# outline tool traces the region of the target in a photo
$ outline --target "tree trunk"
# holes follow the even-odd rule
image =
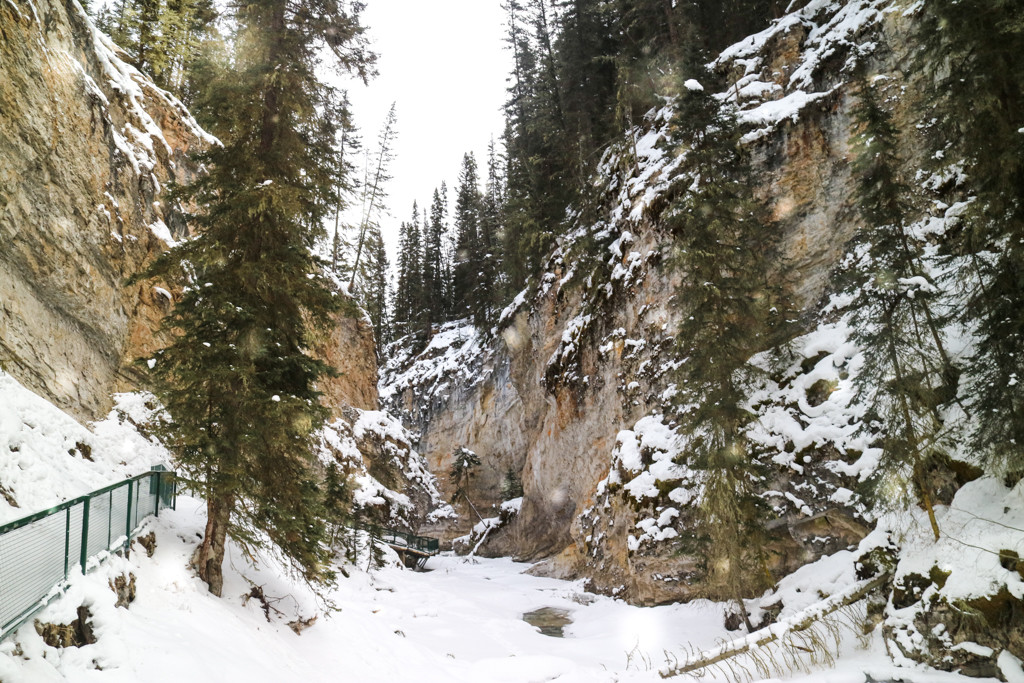
[[[662,678],[668,678],[692,672],[699,672],[706,668],[752,651],[769,644],[783,639],[789,634],[805,631],[823,618],[866,597],[870,592],[886,584],[892,578],[888,572],[877,577],[857,584],[811,607],[783,622],[776,623],[762,630],[725,644],[708,651],[696,653],[688,657],[682,662],[673,664],[661,669],[659,673]]]
[[[211,495],[207,502],[208,518],[203,541],[197,549],[193,563],[196,567],[200,578],[208,584],[209,591],[218,597],[222,596],[223,580],[222,566],[225,552],[226,537],[234,502],[232,495],[221,499]]]

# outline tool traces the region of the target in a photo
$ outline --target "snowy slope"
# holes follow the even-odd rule
[[[657,672],[667,650],[681,655],[685,647],[709,648],[730,635],[722,627],[722,607],[704,601],[645,609],[582,592],[581,584],[523,575],[524,566],[505,560],[472,560],[443,556],[430,560],[428,573],[415,573],[393,565],[370,574],[349,565],[350,576],[325,596],[341,609],[327,615],[322,604],[270,558],[259,558],[259,569],[251,565],[232,544],[229,549],[223,600],[208,594],[186,565],[196,537],[204,525],[200,501],[180,497],[178,509],[150,523],[158,544],[153,558],[135,551],[130,562],[117,557],[85,578],[77,577],[65,598],[45,610],[41,621],[70,623],[79,604],[89,606],[98,643],[78,648],[57,649],[45,645],[29,624],[13,640],[0,644],[0,679],[8,683],[45,683],[63,681],[137,682],[292,681],[361,683],[419,681],[425,683],[519,683],[557,681],[564,683],[623,683],[661,680]],[[795,680],[862,683],[866,671],[877,681],[909,675],[886,662],[884,651],[876,641],[863,651],[854,647],[852,637],[833,671],[814,669]],[[546,636],[522,620],[523,613],[544,607],[567,610],[572,621],[563,640]],[[851,572],[849,557],[841,557],[800,577],[788,589],[795,594],[828,580],[837,584]],[[108,580],[127,571],[137,576],[138,596],[128,608],[115,608]],[[951,683],[965,678],[915,669],[907,679],[920,683]],[[261,586],[270,606],[269,620],[258,599],[245,599],[255,585]],[[317,615],[317,621],[298,636],[286,624]]]
[[[116,397],[116,407],[106,419],[86,427],[21,385],[9,375],[0,370],[0,489],[4,494],[0,499],[0,524],[50,507],[122,479],[146,472],[152,465],[168,463],[167,451],[153,439],[146,437],[136,426],[146,422],[152,411],[151,397],[145,394],[121,394]]]

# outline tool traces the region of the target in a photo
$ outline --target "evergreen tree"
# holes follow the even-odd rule
[[[445,256],[445,236],[447,232],[447,188],[443,182],[441,188],[434,193],[429,216],[425,224],[424,237],[423,285],[425,300],[425,323],[428,328],[433,324],[445,321],[450,309],[447,300],[446,284],[450,277]]]
[[[974,269],[959,283],[968,293],[968,304],[963,310],[962,322],[979,333],[979,353],[967,369],[970,403],[977,426],[971,445],[995,467],[1019,477],[1024,473],[1024,318],[1020,313],[1024,308],[1024,175],[1024,93],[1024,6],[1013,0],[980,0],[973,2],[938,0],[925,4],[922,33],[927,49],[925,67],[936,73],[932,96],[924,105],[924,116],[930,121],[936,158],[964,161],[962,191],[972,199],[956,234],[958,253],[970,256]]]
[[[858,379],[868,407],[869,428],[881,429],[883,453],[875,483],[885,484],[883,491],[902,491],[911,483],[928,514],[936,540],[940,537],[925,469],[936,460],[931,455],[942,450],[943,426],[940,405],[956,395],[959,374],[950,361],[941,336],[941,327],[947,322],[936,313],[934,302],[938,290],[923,263],[920,245],[907,234],[908,190],[899,176],[899,132],[878,98],[875,85],[862,83],[855,119],[861,129],[853,143],[858,155],[853,166],[858,183],[856,196],[860,213],[869,226],[864,236],[867,242],[863,260],[854,265],[863,275],[856,284],[861,299],[856,304],[855,338],[865,351],[865,360]]]
[[[479,238],[481,200],[477,167],[473,153],[466,153],[463,158],[459,179],[454,216],[454,224],[456,236],[456,259],[453,270],[454,284],[454,313],[457,318],[472,316],[478,308],[479,288],[482,284],[479,279],[479,266],[481,258],[481,246]]]
[[[366,259],[368,266],[367,278],[363,286],[362,303],[374,327],[376,344],[379,349],[391,342],[391,331],[388,307],[388,272],[389,264],[381,232],[378,228],[373,227],[369,230],[366,249]]]
[[[339,167],[341,182],[336,189],[338,200],[335,210],[333,230],[331,236],[330,250],[331,268],[339,281],[351,280],[351,264],[347,261],[346,253],[350,245],[344,236],[348,228],[341,223],[341,216],[344,209],[352,204],[354,195],[358,187],[355,160],[362,146],[362,141],[350,114],[350,104],[347,92],[343,92],[339,102],[340,108],[333,118],[338,128],[337,163]]]
[[[449,480],[453,488],[453,492],[450,502],[454,504],[460,498],[464,499],[476,515],[480,521],[484,520],[468,496],[468,490],[472,477],[481,463],[478,454],[464,447],[459,447],[453,453],[453,462],[449,470]]]
[[[333,53],[336,66],[364,77],[373,59],[366,51],[356,5],[260,0],[233,8],[236,33],[233,69],[219,77],[213,106],[219,114],[221,146],[214,146],[200,158],[210,171],[181,194],[198,211],[189,218],[198,235],[161,256],[148,274],[180,281],[186,288],[166,322],[175,340],[155,356],[153,370],[157,393],[172,418],[164,436],[181,470],[207,502],[208,526],[193,559],[200,576],[218,596],[223,586],[222,565],[227,534],[246,546],[260,546],[268,538],[310,583],[331,580],[328,507],[315,455],[317,432],[328,415],[314,386],[333,370],[305,353],[345,300],[333,294],[312,249],[336,200],[340,171],[334,149],[324,147],[324,112],[334,111],[339,94],[316,76],[323,55]]]
[[[502,223],[504,198],[500,162],[493,138],[488,147],[488,168],[484,192],[480,201],[478,281],[483,285],[478,287],[477,298],[474,308],[474,318],[481,329],[489,329],[496,321],[497,315],[501,308],[505,287],[502,281],[501,272],[503,263],[501,238],[503,228]]]
[[[746,620],[741,598],[758,592],[768,578],[763,555],[765,514],[754,488],[760,471],[744,430],[753,417],[746,405],[747,387],[762,371],[750,361],[755,354],[772,346],[785,331],[784,321],[788,308],[781,294],[771,285],[767,265],[774,248],[765,209],[753,198],[750,164],[739,143],[740,133],[733,113],[692,80],[684,91],[676,118],[676,139],[686,146],[684,193],[668,207],[662,219],[675,235],[677,262],[684,274],[675,298],[686,312],[677,334],[678,351],[684,360],[677,371],[680,432],[691,435],[684,457],[688,466],[704,473],[704,489],[698,506],[710,585],[719,587],[725,597],[735,600]],[[688,69],[695,79],[708,85],[711,76],[697,60]]]
[[[377,222],[387,196],[386,183],[391,180],[390,165],[394,158],[393,148],[394,140],[397,134],[395,105],[393,102],[378,138],[378,145],[372,160],[367,156],[365,166],[362,199],[362,215],[356,241],[356,252],[353,263],[350,288],[355,289],[355,280],[360,268],[362,256],[368,232],[372,226],[378,226]]]
[[[508,35],[506,39],[513,53],[513,68],[506,111],[505,147],[507,156],[507,198],[505,220],[504,251],[509,257],[505,265],[509,280],[517,286],[539,268],[541,260],[553,242],[572,196],[572,185],[566,181],[567,159],[571,156],[568,137],[560,126],[562,117],[552,110],[558,98],[543,86],[555,82],[550,76],[545,80],[535,40],[531,38],[530,15],[517,1],[506,2]]]
[[[616,91],[615,56],[618,50],[616,15],[612,4],[602,0],[560,0],[559,4],[563,9],[560,21],[559,46],[560,68],[565,86],[567,129],[566,138],[574,149],[567,150],[565,174],[580,188],[598,160],[590,158],[594,152],[612,140],[618,133],[613,129]]]
[[[416,334],[419,342],[424,340],[419,334],[422,330],[421,324],[424,317],[423,294],[423,263],[422,238],[418,205],[414,201],[411,221],[401,224],[398,269],[398,279],[395,296],[394,311],[394,323],[397,333],[404,335]]]
[[[189,106],[197,104],[211,76],[212,60],[225,60],[223,41],[216,28],[218,12],[212,0],[117,0],[103,9],[97,19],[97,24],[129,55],[131,64],[149,75],[157,85],[177,95]]]

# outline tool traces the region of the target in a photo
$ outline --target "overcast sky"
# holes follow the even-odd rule
[[[501,0],[368,0],[363,19],[378,56],[379,76],[366,87],[355,83],[349,90],[356,123],[362,135],[364,148],[373,149],[391,103],[396,103],[398,133],[388,192],[388,208],[391,216],[381,222],[392,264],[397,243],[398,223],[409,218],[414,199],[429,207],[434,188],[447,181],[451,199],[464,152],[473,151],[483,172],[490,137],[499,138],[503,127],[501,108],[505,98],[506,81],[512,59],[504,48]]]

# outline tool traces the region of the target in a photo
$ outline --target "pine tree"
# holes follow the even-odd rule
[[[423,304],[423,262],[422,237],[418,205],[414,201],[411,220],[401,224],[398,267],[398,279],[395,296],[394,311],[394,325],[397,333],[403,335],[416,335],[418,343],[425,340],[420,335],[422,321],[424,317]]]
[[[355,279],[359,271],[367,234],[371,226],[378,226],[378,219],[387,197],[386,183],[391,180],[390,165],[394,158],[393,147],[397,131],[397,120],[394,102],[390,108],[378,138],[377,148],[372,159],[368,155],[365,163],[362,200],[362,214],[356,241],[356,252],[353,262],[350,288],[355,289]]]
[[[391,330],[388,306],[388,272],[389,264],[381,232],[378,228],[373,227],[369,230],[366,249],[367,277],[363,285],[362,304],[370,318],[374,328],[377,348],[382,348],[391,341]]]
[[[958,285],[969,293],[961,321],[980,336],[977,356],[967,369],[971,411],[977,425],[970,444],[996,469],[1021,477],[1024,471],[1024,318],[1019,313],[1024,308],[1024,167],[1024,57],[1024,6],[1013,0],[938,0],[925,4],[921,33],[926,47],[924,68],[935,74],[932,96],[924,103],[923,116],[932,123],[934,158],[964,161],[964,194],[973,198],[957,232],[957,253],[967,255],[974,266]]]
[[[528,275],[536,271],[558,232],[567,206],[571,202],[573,187],[566,177],[572,147],[569,138],[561,124],[563,118],[554,110],[559,98],[551,90],[554,79],[544,74],[538,41],[530,29],[537,30],[538,23],[520,3],[510,0],[506,4],[508,35],[506,39],[513,53],[513,70],[506,107],[506,127],[504,138],[507,160],[504,250],[507,255],[506,268],[508,280],[520,287]]]
[[[362,141],[350,114],[350,103],[348,93],[343,91],[339,103],[339,109],[331,119],[338,126],[337,162],[339,167],[341,182],[336,188],[338,200],[335,210],[333,230],[331,235],[330,252],[331,268],[339,281],[351,280],[351,264],[347,262],[346,253],[350,246],[345,237],[348,227],[342,224],[341,219],[343,210],[352,204],[354,195],[358,188],[355,160],[362,147]]]
[[[434,191],[429,217],[425,223],[424,238],[423,284],[425,299],[425,324],[428,328],[435,324],[446,320],[450,308],[447,301],[446,284],[450,277],[445,256],[445,238],[447,231],[447,188],[443,182],[441,188]]]
[[[282,0],[261,0],[235,8],[235,56],[232,71],[221,73],[216,89],[222,146],[214,147],[200,157],[210,171],[180,195],[198,210],[189,218],[197,236],[164,254],[148,273],[181,282],[185,291],[166,320],[175,340],[154,357],[153,374],[157,393],[172,418],[164,436],[181,470],[207,503],[207,531],[193,559],[200,576],[218,596],[223,586],[222,565],[227,534],[245,546],[275,545],[308,582],[319,583],[332,579],[326,499],[315,453],[317,433],[327,416],[314,386],[333,370],[305,353],[344,301],[333,293],[312,250],[334,203],[340,172],[334,149],[324,147],[322,112],[333,110],[339,94],[316,77],[324,52],[333,53],[337,67],[365,77],[373,58],[366,50],[356,6],[333,3],[286,3]]]
[[[486,182],[480,205],[479,238],[479,255],[478,280],[483,284],[478,289],[478,297],[474,313],[477,325],[483,329],[488,329],[495,323],[503,301],[503,295],[506,289],[501,275],[503,264],[501,239],[503,228],[502,222],[504,205],[503,184],[498,153],[493,138],[488,147],[488,166]]]
[[[482,284],[479,280],[479,269],[481,253],[479,236],[481,199],[476,161],[472,153],[466,153],[463,158],[459,179],[454,216],[454,224],[456,236],[456,260],[453,267],[454,289],[454,313],[457,318],[472,316],[478,308],[479,288]]]
[[[157,85],[177,95],[188,105],[196,104],[200,97],[200,90],[207,84],[211,74],[211,60],[225,60],[223,42],[216,28],[218,12],[212,0],[118,0],[102,10],[96,22],[130,57],[131,64],[149,75]]]
[[[869,428],[882,430],[883,454],[874,483],[883,484],[882,491],[903,491],[911,483],[928,514],[936,541],[939,536],[926,469],[935,461],[934,454],[942,451],[943,431],[941,404],[956,395],[959,373],[947,355],[940,331],[947,321],[936,313],[935,299],[939,290],[924,265],[920,245],[908,235],[908,188],[899,176],[899,133],[888,111],[881,104],[874,84],[862,83],[859,102],[853,114],[860,129],[854,141],[858,208],[866,223],[864,259],[854,265],[863,274],[855,284],[860,295],[856,308],[855,339],[865,351],[865,361],[857,380],[867,403]]]
[[[684,185],[688,188],[667,209],[662,219],[675,235],[676,260],[684,275],[675,298],[686,313],[677,335],[678,352],[684,360],[677,371],[680,432],[691,435],[685,455],[687,465],[703,473],[704,489],[698,506],[710,585],[719,587],[725,596],[736,601],[746,621],[741,599],[763,587],[767,575],[761,550],[765,536],[760,499],[755,494],[755,482],[761,473],[744,430],[753,417],[746,405],[748,384],[763,372],[750,360],[757,353],[773,346],[786,331],[784,322],[788,307],[782,294],[771,283],[767,265],[774,249],[765,210],[752,195],[750,163],[739,144],[739,130],[734,114],[699,85],[692,83],[684,90],[676,116],[677,138],[686,148]],[[711,76],[697,60],[684,72],[708,86]]]
[[[481,463],[478,454],[464,447],[458,447],[453,453],[453,462],[449,470],[449,480],[453,488],[453,492],[450,502],[454,504],[460,497],[469,505],[480,521],[484,520],[469,497],[468,490],[472,478]]]

